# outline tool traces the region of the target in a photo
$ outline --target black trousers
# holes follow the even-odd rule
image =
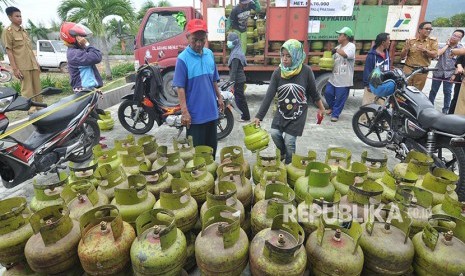
[[[217,147],[217,120],[216,120],[201,124],[192,124],[188,130],[187,128],[186,135],[188,136],[192,136],[193,142],[194,147],[200,145],[205,145],[213,148],[213,158],[215,159]]]
[[[234,85],[234,93],[235,101],[238,107],[241,110],[242,114],[241,119],[246,120],[250,120],[250,115],[248,106],[244,93],[244,82],[238,83],[236,82]]]
[[[460,83],[456,83],[454,86],[454,90],[453,97],[451,101],[449,109],[448,114],[454,114],[460,89],[461,88],[461,84]]]

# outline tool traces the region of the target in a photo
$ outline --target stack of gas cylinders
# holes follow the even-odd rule
[[[19,196],[0,201],[0,264],[7,268],[5,275],[138,275],[184,275],[196,268],[204,275],[241,275],[245,270],[254,275],[303,275],[307,270],[312,275],[458,275],[465,272],[465,203],[459,201],[454,191],[458,176],[449,170],[433,167],[433,161],[429,156],[411,151],[405,161],[388,170],[386,156],[376,156],[367,152],[354,158],[349,149],[329,147],[324,157],[311,150],[305,155],[293,154],[291,164],[284,165],[279,150],[268,146],[267,134],[256,127],[246,134],[246,148],[255,151],[256,161],[252,166],[244,159],[244,149],[239,146],[228,146],[219,150],[219,160],[214,160],[212,148],[205,146],[192,147],[192,137],[174,140],[172,145],[158,145],[154,136],[128,137],[114,141],[114,148],[93,147],[93,161],[85,164],[69,164],[69,174],[59,173],[53,183],[34,183],[34,196],[30,202]]]

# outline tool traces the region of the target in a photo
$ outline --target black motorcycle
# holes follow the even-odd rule
[[[403,161],[409,151],[414,150],[428,154],[433,158],[436,167],[446,168],[455,172],[460,176],[456,191],[461,201],[465,200],[465,152],[463,148],[465,144],[465,116],[457,115],[446,115],[436,110],[426,95],[414,87],[407,84],[408,80],[417,73],[426,73],[437,70],[432,68],[415,67],[411,74],[407,75],[401,70],[397,68],[388,73],[395,82],[395,93],[385,98],[381,98],[385,101],[384,105],[370,104],[362,106],[354,115],[352,121],[352,127],[358,138],[368,145],[375,147],[385,147],[396,152],[396,158]]]

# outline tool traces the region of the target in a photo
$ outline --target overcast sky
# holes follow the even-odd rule
[[[34,24],[38,25],[41,22],[48,27],[52,18],[56,21],[60,22],[59,18],[56,11],[62,0],[14,0],[15,3],[13,5],[20,9],[22,14],[23,20],[23,25],[26,25],[29,18]],[[174,6],[192,6],[192,0],[167,0]],[[9,26],[10,22],[6,14],[3,9],[3,13],[0,13],[0,20],[5,26]],[[131,0],[136,11],[138,11],[142,5],[147,0]],[[152,2],[157,3],[157,0],[152,0]]]

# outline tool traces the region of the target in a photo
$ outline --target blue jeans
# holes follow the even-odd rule
[[[271,128],[270,133],[271,136],[277,148],[280,150],[281,156],[285,156],[285,164],[287,164],[291,163],[292,159],[292,155],[295,153],[296,149],[296,141],[297,137],[283,132],[277,129]]]
[[[433,79],[432,81],[431,90],[429,94],[429,100],[434,104],[435,99],[440,87],[442,82],[443,87],[444,99],[444,104],[442,109],[442,113],[447,114],[450,106],[452,90],[453,83],[448,81],[450,80],[449,79],[443,78],[438,78],[442,80]]]
[[[336,87],[332,85],[332,84],[328,82],[326,86],[325,94],[325,98],[327,103],[329,107],[332,111],[331,117],[338,118],[339,118],[349,94],[349,87]]]

